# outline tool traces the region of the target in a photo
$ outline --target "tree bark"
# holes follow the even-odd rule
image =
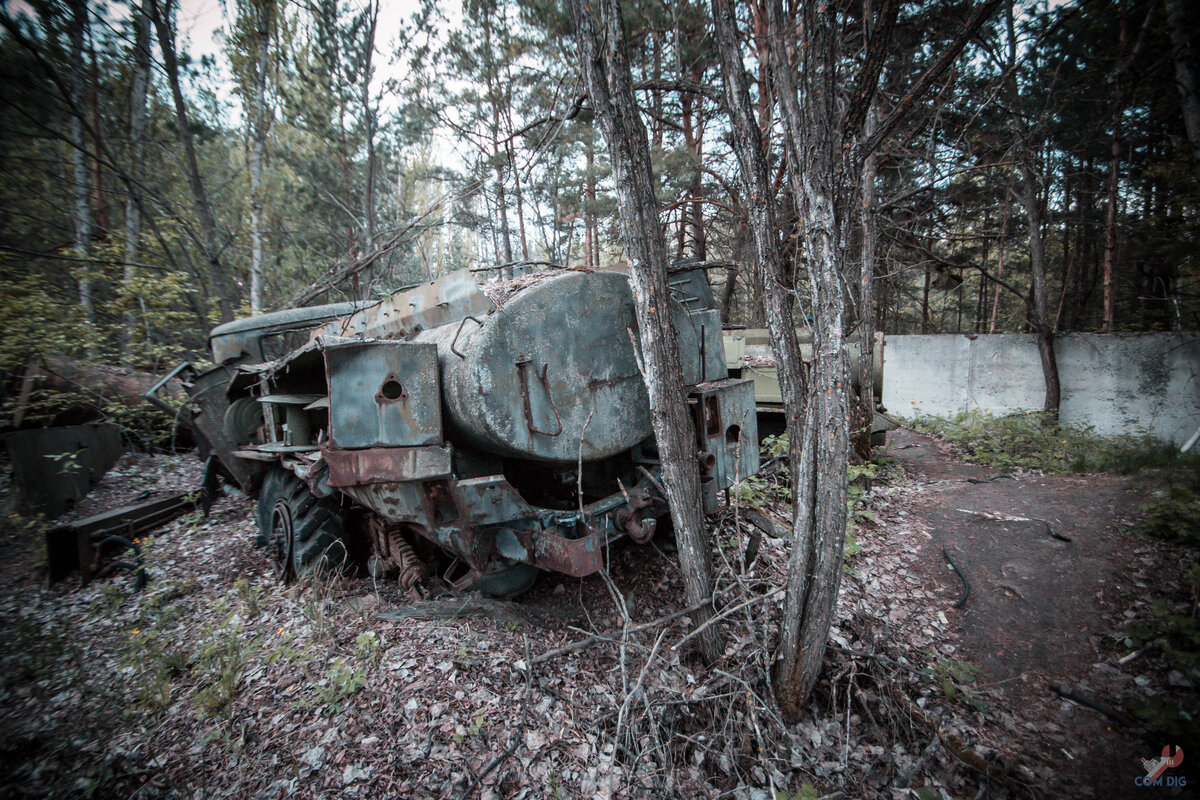
[[[71,100],[74,110],[70,122],[70,134],[72,143],[74,248],[76,258],[85,259],[89,258],[92,232],[87,155],[83,117],[85,106],[86,77],[85,72],[84,46],[88,20],[87,0],[76,0],[73,4],[73,18],[71,32]],[[96,323],[91,280],[87,272],[87,266],[83,265],[78,281],[79,302],[89,329]],[[91,337],[89,333],[87,344],[90,350]]]
[[[174,32],[169,21],[172,0],[167,0],[166,7],[160,7],[157,0],[146,0],[158,38],[164,66],[173,99],[178,135],[184,151],[186,169],[199,231],[199,244],[210,271],[217,294],[222,322],[233,320],[233,294],[220,257],[215,220],[200,173],[184,97],[182,93],[175,47]]]
[[[1046,281],[1045,252],[1039,176],[1034,168],[1032,147],[1029,140],[1030,134],[1023,122],[1016,73],[1016,42],[1013,1],[1007,3],[1008,56],[1008,99],[1014,111],[1013,120],[1016,136],[1016,155],[1022,179],[1021,197],[1029,230],[1030,294],[1027,300],[1027,316],[1036,338],[1045,384],[1045,396],[1043,410],[1056,422],[1060,404],[1060,383],[1048,308],[1048,293]]]
[[[1193,177],[1200,183],[1200,79],[1198,79],[1190,45],[1196,34],[1187,24],[1187,11],[1183,0],[1164,0],[1167,14],[1172,53],[1187,136],[1191,147]]]
[[[786,264],[776,217],[761,132],[750,97],[742,50],[738,38],[735,15],[729,0],[711,0],[726,103],[731,119],[730,133],[738,160],[754,249],[754,265],[759,281],[765,288],[763,300],[769,335],[776,362],[787,427],[790,465],[804,464],[806,438],[804,369],[792,314],[790,293],[784,288],[788,285]],[[799,533],[807,527],[800,517],[802,504],[797,501],[793,507],[794,554],[807,549]],[[785,618],[784,626],[790,626],[791,616]]]
[[[249,300],[251,314],[259,314],[262,310],[264,279],[264,243],[265,239],[263,205],[263,176],[266,159],[266,145],[270,127],[266,98],[270,57],[271,38],[275,23],[275,0],[257,0],[250,4],[256,26],[256,45],[254,81],[254,107],[251,113],[252,143],[250,162],[251,204],[251,252]],[[368,195],[371,190],[368,177]]]
[[[862,344],[859,369],[859,404],[866,429],[862,438],[863,444],[861,455],[869,460],[871,452],[871,426],[875,409],[874,348],[875,327],[874,322],[874,281],[876,254],[876,228],[874,212],[875,188],[878,166],[878,154],[873,151],[867,154],[863,164],[859,222],[861,230],[861,244],[859,286],[859,311],[858,328]],[[878,121],[878,110],[873,103],[867,114],[864,135],[869,138],[873,133]],[[864,5],[864,16],[869,15],[870,3]]]
[[[804,419],[802,456],[793,466],[795,521],[780,642],[773,669],[776,698],[785,714],[797,718],[819,674],[840,584],[847,514],[846,505],[849,443],[848,364],[846,358],[842,285],[843,252],[836,206],[840,180],[844,180],[839,146],[856,146],[854,141],[843,143],[836,134],[842,127],[836,108],[837,21],[834,6],[809,0],[803,4],[798,52],[801,87],[796,87],[792,65],[783,46],[785,25],[780,0],[767,1],[771,73],[781,108],[789,178],[803,229],[803,243],[808,269],[814,327],[814,355]]]
[[[1115,277],[1117,253],[1117,216],[1119,169],[1121,150],[1120,115],[1119,112],[1113,114],[1111,145],[1111,152],[1106,201],[1103,280],[1103,309],[1104,317],[1100,333],[1112,333],[1115,325]]]
[[[150,48],[150,20],[143,6],[137,13],[134,53],[134,66],[130,95],[130,113],[129,136],[130,140],[129,193],[126,202],[124,232],[124,276],[125,290],[129,291],[136,274],[134,265],[139,259],[142,220],[142,195],[140,184],[142,178],[146,139],[146,110],[151,59]],[[135,321],[132,312],[127,308],[123,314],[123,322],[120,339],[120,352],[122,363],[126,362]],[[144,309],[144,301],[139,296],[139,304]]]
[[[692,423],[688,416],[677,335],[672,323],[671,302],[667,284],[668,260],[653,182],[647,132],[638,112],[628,58],[627,39],[619,0],[597,0],[607,48],[602,56],[587,0],[571,0],[570,7],[588,94],[600,128],[608,144],[630,266],[630,275],[654,430],[662,466],[662,477],[676,533],[688,604],[701,605],[711,594],[711,558],[701,506],[699,476]],[[707,659],[716,660],[725,648],[717,625],[708,626],[700,635],[700,648]],[[711,605],[705,605],[697,615],[702,623],[713,615]]]

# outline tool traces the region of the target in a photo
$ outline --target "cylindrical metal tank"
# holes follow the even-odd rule
[[[445,408],[451,436],[461,436],[473,445],[498,455],[560,463],[597,460],[625,451],[652,434],[648,397],[633,346],[637,329],[632,298],[626,275],[609,272],[573,272],[551,277],[520,291],[492,314],[419,333],[415,340],[437,343]],[[674,302],[683,358],[695,360],[700,347],[700,332],[687,323],[683,307]]]

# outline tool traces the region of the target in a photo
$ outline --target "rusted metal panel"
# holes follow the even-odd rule
[[[344,487],[345,493],[383,518],[400,523],[458,556],[483,574],[510,562],[522,562],[543,569],[581,577],[603,569],[603,545],[626,534],[633,519],[635,526],[665,509],[665,501],[655,496],[651,481],[585,506],[582,512],[541,508],[528,504],[501,475],[459,481],[447,480],[400,483],[382,483]]]
[[[406,447],[436,445],[442,442],[441,395],[436,346],[432,344],[389,341],[342,341],[324,348],[329,396],[330,438],[336,448]]]
[[[695,420],[699,446],[702,453],[701,471],[702,487],[725,488],[757,472],[759,461],[757,419],[753,381],[744,379],[727,379],[698,386],[693,396],[697,399]],[[715,491],[705,491],[706,511],[715,509]]]
[[[541,569],[560,572],[575,577],[583,577],[597,572],[604,567],[603,546],[606,538],[598,530],[580,538],[569,539],[546,532],[535,534],[535,549],[533,563]]]
[[[5,435],[4,440],[13,469],[13,475],[23,503],[51,518],[59,516],[84,497],[123,453],[120,431],[116,426],[105,423],[90,423],[83,425],[15,431]]]
[[[358,450],[322,448],[322,453],[329,468],[328,485],[337,488],[366,485],[387,482],[400,482],[432,479],[449,476],[451,472],[451,452],[448,446],[428,446],[424,447],[381,447]]]

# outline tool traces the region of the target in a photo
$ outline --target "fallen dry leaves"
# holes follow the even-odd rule
[[[580,580],[549,574],[516,603],[484,603],[452,597],[415,605],[397,586],[360,578],[277,584],[264,553],[254,549],[252,502],[235,494],[220,500],[207,520],[195,515],[173,522],[144,544],[151,584],[137,595],[127,574],[80,586],[43,586],[28,542],[9,534],[10,558],[0,578],[4,647],[0,696],[0,755],[9,797],[346,797],[451,798],[773,797],[811,784],[820,795],[910,797],[912,788],[971,797],[989,782],[943,743],[952,739],[1003,771],[1012,785],[991,781],[992,796],[1030,785],[1054,794],[1056,776],[1034,747],[1046,733],[1043,721],[1005,703],[1004,687],[979,685],[955,668],[959,652],[950,608],[959,588],[950,580],[933,582],[913,563],[912,539],[926,535],[916,509],[926,488],[895,472],[869,495],[878,522],[857,535],[862,550],[848,562],[824,676],[804,721],[781,721],[766,685],[787,546],[768,536],[749,570],[741,560],[752,531],[735,508],[715,517],[712,531],[727,649],[722,661],[705,668],[685,638],[692,622],[687,616],[648,626],[678,611],[683,591],[674,556],[653,546],[613,546],[609,573]],[[142,491],[171,492],[196,485],[199,468],[186,458],[144,457],[123,461],[77,512],[79,516],[134,499]],[[546,660],[537,657],[591,635],[593,644]]]

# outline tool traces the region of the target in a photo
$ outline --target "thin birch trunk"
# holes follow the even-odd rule
[[[88,9],[86,0],[77,0],[73,4],[74,19],[72,24],[71,69],[71,100],[74,111],[70,121],[70,133],[72,145],[73,217],[74,249],[76,258],[87,259],[90,255],[92,224],[89,191],[87,145],[82,117],[84,113],[86,85],[84,50],[86,31],[88,24]],[[85,264],[81,266],[78,281],[79,303],[89,330],[86,343],[90,356],[91,340],[90,329],[95,325],[95,315],[92,284]]]
[[[150,47],[150,20],[143,7],[138,10],[134,50],[134,66],[130,96],[130,117],[129,134],[130,142],[129,191],[125,208],[124,243],[124,289],[129,291],[136,276],[135,264],[139,258],[142,221],[142,194],[140,183],[143,173],[146,143],[146,111],[151,60]],[[127,361],[133,329],[136,323],[132,310],[127,307],[123,314],[123,322],[120,339],[120,354],[123,364]],[[144,318],[145,314],[144,299],[139,296],[138,301]]]
[[[252,143],[250,163],[251,195],[251,253],[249,298],[251,314],[261,314],[264,283],[264,252],[265,248],[263,179],[266,157],[266,146],[270,125],[266,103],[266,93],[270,60],[271,33],[274,26],[274,3],[269,1],[256,4],[257,42],[256,64],[254,79],[254,108],[252,114]]]

